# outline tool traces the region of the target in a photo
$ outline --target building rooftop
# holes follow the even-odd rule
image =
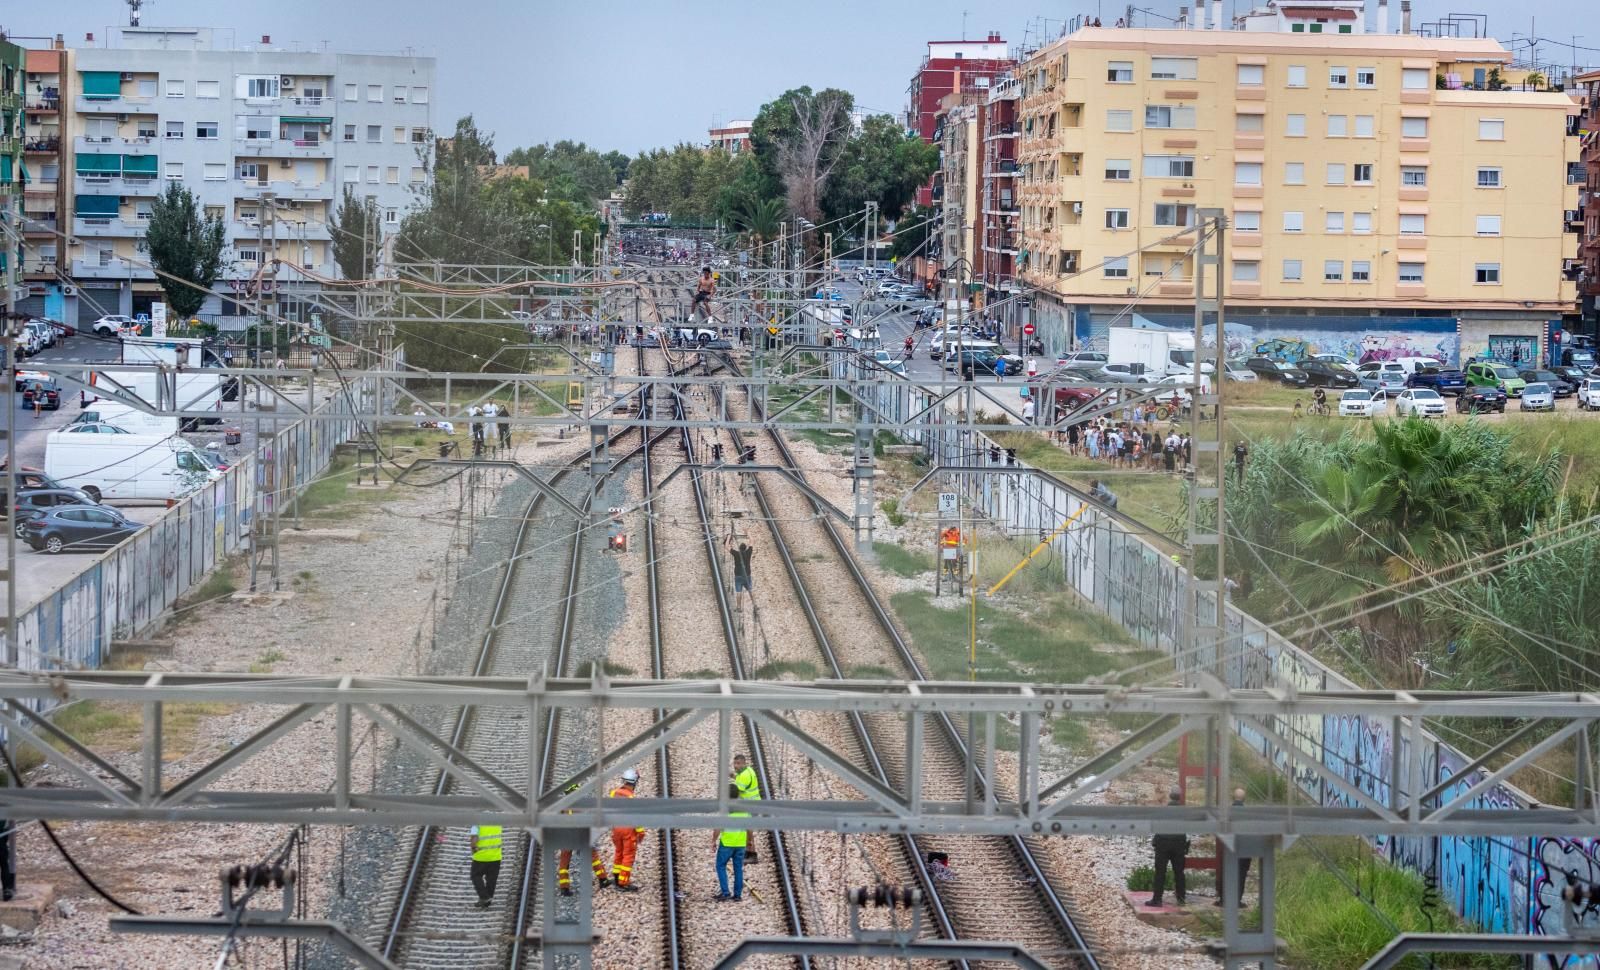
[[[1577,111],[1578,103],[1576,93],[1548,91],[1527,91],[1512,89],[1496,91],[1464,90],[1435,90],[1433,102],[1442,105],[1478,105],[1540,107],[1564,110],[1570,113]]]
[[[1084,27],[1038,51],[1034,56],[1046,55],[1061,45],[1118,49],[1143,48],[1166,53],[1202,53],[1226,50],[1272,53],[1316,52],[1330,54],[1354,54],[1401,55],[1411,53],[1429,56],[1440,61],[1486,61],[1510,63],[1513,57],[1496,39],[1484,38],[1429,37],[1399,34],[1317,34],[1216,30]]]

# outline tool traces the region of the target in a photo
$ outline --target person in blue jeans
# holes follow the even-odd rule
[[[744,865],[748,841],[748,830],[725,828],[714,833],[717,847],[716,866],[720,892],[713,898],[717,901],[742,901],[744,882]],[[729,784],[729,795],[730,799],[738,799],[740,795],[737,785]],[[751,816],[747,812],[735,811],[730,813],[730,818],[747,818]],[[731,895],[728,874],[730,863],[732,872],[732,890]]]

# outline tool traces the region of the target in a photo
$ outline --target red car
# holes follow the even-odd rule
[[[53,382],[35,380],[31,382],[24,388],[22,402],[25,409],[34,409],[36,399],[40,400],[42,409],[47,410],[56,410],[60,409],[61,397],[59,389]]]

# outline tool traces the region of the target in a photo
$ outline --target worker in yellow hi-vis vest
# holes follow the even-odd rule
[[[502,827],[497,825],[472,826],[470,837],[471,861],[471,882],[479,898],[478,908],[488,908],[491,904],[497,883],[502,857]]]

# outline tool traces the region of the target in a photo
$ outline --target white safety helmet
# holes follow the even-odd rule
[[[635,784],[639,781],[639,774],[637,770],[630,768],[624,770],[621,777],[624,783]]]

